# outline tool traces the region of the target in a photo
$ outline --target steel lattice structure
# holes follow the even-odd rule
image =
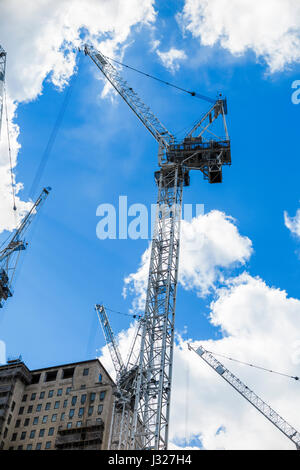
[[[168,432],[172,376],[175,314],[180,238],[180,228],[183,186],[189,186],[189,170],[201,170],[210,183],[220,183],[222,179],[222,165],[231,165],[230,146],[225,117],[227,111],[226,100],[218,99],[209,110],[197,123],[181,142],[176,142],[174,137],[143,102],[104,55],[89,45],[84,45],[85,54],[89,56],[116,90],[158,142],[158,162],[160,169],[154,173],[158,189],[156,219],[152,244],[145,312],[139,323],[134,345],[139,345],[139,351],[135,358],[132,347],[126,366],[119,375],[117,370],[117,390],[111,429],[110,448],[121,449],[166,449],[168,444]],[[221,115],[225,137],[219,137],[212,133],[214,138],[205,139],[205,133]],[[109,345],[110,341],[106,328],[105,335]],[[104,317],[99,317],[104,328]],[[113,361],[116,356],[113,346]]]
[[[6,56],[6,53],[0,44],[0,137],[1,135],[2,123],[3,107],[5,79]]]
[[[12,284],[16,268],[19,258],[20,252],[25,250],[28,244],[25,242],[24,235],[30,224],[32,223],[33,219],[44,203],[48,196],[51,189],[48,187],[43,189],[33,206],[21,222],[19,226],[8,240],[0,252],[0,308],[2,308],[5,300],[12,296]]]
[[[197,350],[193,349],[189,344],[189,349],[194,351],[205,362],[214,370],[228,383],[242,396],[249,402],[279,430],[296,445],[297,450],[300,450],[300,433],[290,425],[275,411],[238,378],[231,372],[208,351],[203,348],[203,346],[198,347]]]

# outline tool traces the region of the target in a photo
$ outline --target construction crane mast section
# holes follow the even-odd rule
[[[48,187],[43,189],[41,193],[31,208],[7,242],[4,248],[0,252],[0,308],[3,308],[3,303],[7,298],[12,296],[11,286],[18,259],[14,257],[15,254],[26,249],[27,244],[24,238],[24,235],[29,226],[32,222],[35,216],[42,206],[47,198],[51,189]]]
[[[100,323],[102,327],[104,336],[111,356],[114,367],[118,378],[125,369],[125,367],[117,344],[112,330],[106,313],[104,305],[95,304],[95,309]]]
[[[222,166],[231,164],[230,145],[226,126],[225,131],[226,136],[219,138],[212,131],[208,140],[205,135],[217,118],[222,115],[224,125],[227,109],[225,100],[217,100],[210,109],[182,141],[176,142],[174,137],[143,102],[104,55],[89,45],[85,45],[84,51],[94,62],[111,84],[158,142],[158,160],[159,170],[155,172],[155,179],[158,189],[154,235],[152,241],[145,310],[144,316],[140,319],[134,344],[139,344],[139,353],[134,359],[132,348],[125,373],[121,374],[117,385],[119,398],[115,402],[115,415],[113,428],[118,430],[117,435],[112,436],[111,443],[115,449],[145,449],[162,450],[167,449],[168,441],[173,358],[176,297],[180,241],[180,229],[183,187],[190,184],[189,170],[200,170],[210,183],[222,183]],[[103,332],[110,342],[110,348],[114,349],[107,330]]]
[[[300,450],[300,433],[290,425],[275,411],[238,378],[231,372],[209,352],[205,350],[203,346],[199,346],[196,351],[191,345],[188,345],[189,349],[192,350],[205,362],[214,370],[242,396],[249,402],[279,430],[296,445],[297,450]]]
[[[3,108],[4,94],[5,78],[6,58],[6,53],[1,45],[0,46],[0,138],[1,136],[2,122]]]

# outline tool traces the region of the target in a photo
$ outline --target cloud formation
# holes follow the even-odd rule
[[[75,69],[77,48],[82,44],[83,39],[88,39],[107,53],[113,54],[125,45],[133,26],[151,24],[155,19],[154,0],[129,0],[125,3],[121,0],[102,1],[94,0],[87,0],[83,2],[79,0],[59,0],[26,0],[26,7],[20,7],[20,0],[2,0],[0,6],[0,17],[1,43],[7,53],[7,69],[6,80],[8,93],[9,115],[13,156],[13,169],[17,164],[17,156],[19,148],[18,137],[20,130],[15,123],[16,113],[18,103],[34,100],[41,94],[44,81],[49,80],[60,90],[67,84]],[[25,209],[31,206],[18,200],[16,220],[11,209],[11,200],[10,177],[7,150],[4,143],[5,132],[2,128],[2,141],[0,149],[0,232],[5,229],[11,230]],[[19,182],[16,187],[16,193],[20,190],[22,186]]]
[[[185,0],[183,11],[177,16],[184,30],[188,31],[205,46],[220,45],[234,55],[241,55],[249,50],[253,51],[258,59],[263,59],[267,64],[271,72],[281,71],[293,63],[300,61],[300,3],[296,0],[266,0],[262,1],[242,0]]]
[[[206,214],[200,215],[189,222],[183,220],[181,227],[181,240],[179,270],[179,283],[187,290],[195,290],[198,296],[205,297],[215,288],[217,282],[222,280],[224,272],[229,268],[244,265],[251,255],[252,251],[252,243],[248,238],[239,234],[234,219],[219,211],[214,210]],[[128,292],[134,295],[133,304],[133,309],[143,311],[145,303],[150,257],[150,246],[142,255],[140,265],[137,271],[127,276],[124,281],[124,297]]]
[[[164,66],[172,72],[174,72],[179,69],[180,64],[179,63],[179,62],[185,60],[187,57],[185,51],[174,47],[172,47],[167,51],[163,52],[158,49],[157,48],[156,52],[161,61]]]
[[[296,214],[294,217],[290,217],[286,211],[284,213],[284,222],[286,227],[290,230],[292,234],[300,238],[300,210],[299,208],[296,212]]]

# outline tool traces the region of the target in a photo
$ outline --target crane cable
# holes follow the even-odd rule
[[[71,95],[74,84],[78,74],[75,74],[75,78],[73,80],[71,79],[64,98],[62,102],[61,107],[58,114],[52,130],[49,137],[48,141],[43,153],[33,181],[28,195],[32,198],[35,193],[44,171],[47,163],[55,142],[57,135],[62,123]]]
[[[259,369],[272,373],[284,376],[290,378],[294,379],[296,381],[300,380],[299,377],[295,376],[291,376],[291,375],[272,370],[259,366],[249,363],[238,360],[220,353],[217,353],[210,351],[207,350],[207,352],[212,354],[213,355],[219,356],[238,363],[249,366],[255,368]]]
[[[142,318],[142,315],[138,314],[131,314],[127,313],[114,310],[108,307],[104,306],[105,308],[105,310],[107,310],[113,313],[119,314],[121,315],[130,317],[135,319],[138,318]]]
[[[188,90],[171,83],[156,77],[152,75],[139,70],[133,67],[123,63],[115,59],[111,58],[107,56],[103,56],[109,60],[114,62],[124,67],[132,70],[149,78],[153,79],[171,87],[172,87],[189,94],[194,97],[207,101],[214,104],[216,100],[206,96],[193,91]]]
[[[10,137],[9,126],[8,117],[7,100],[6,87],[4,83],[4,92],[5,104],[6,124],[7,129],[8,149],[9,159],[10,169],[11,185],[12,189],[13,205],[13,210],[16,211],[15,195],[14,178],[12,165],[11,148]]]

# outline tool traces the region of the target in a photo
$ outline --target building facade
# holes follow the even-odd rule
[[[99,450],[108,448],[113,400],[113,392],[115,384],[99,360],[91,360],[30,371],[21,360],[9,361],[6,365],[0,366],[0,450],[62,450],[66,449]]]

